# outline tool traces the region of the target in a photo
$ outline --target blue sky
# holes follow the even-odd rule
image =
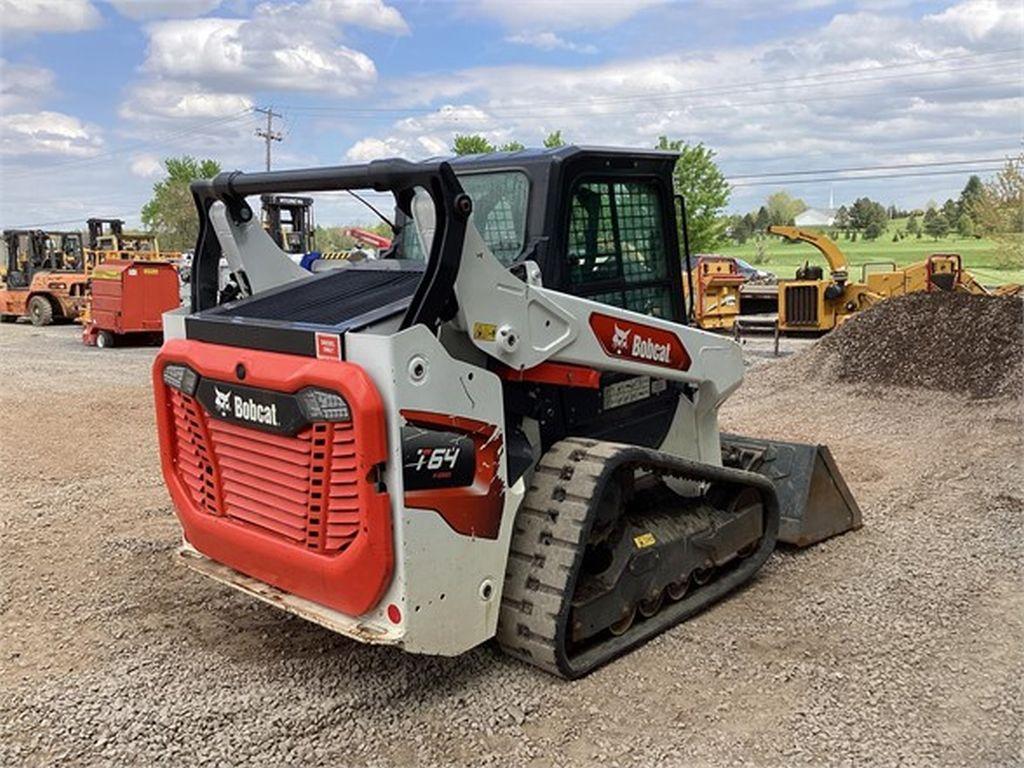
[[[632,0],[388,2],[381,0],[0,0],[0,227],[82,221],[90,215],[119,215],[135,223],[166,156],[186,153],[218,159],[225,168],[260,169],[264,158],[252,106],[274,105],[285,140],[274,146],[275,167],[335,164],[395,155],[416,158],[445,153],[456,133],[483,133],[497,143],[513,139],[535,146],[554,128],[574,142],[649,147],[663,134],[712,146],[734,186],[731,210],[747,210],[781,187],[819,206],[866,196],[913,207],[957,194],[971,169],[990,174],[996,159],[1021,151],[1022,13],[1019,0],[967,0],[923,3],[900,0]],[[964,161],[961,166],[928,166],[929,176],[892,178],[893,170],[807,175],[803,179],[847,178],[799,184],[757,174]],[[368,215],[350,200],[334,197],[317,203],[320,223],[367,221]]]

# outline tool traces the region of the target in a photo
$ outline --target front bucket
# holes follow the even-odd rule
[[[721,444],[724,464],[760,473],[772,480],[777,490],[781,514],[778,541],[802,547],[809,546],[835,535],[860,528],[862,524],[861,513],[827,446],[758,439],[722,433]]]

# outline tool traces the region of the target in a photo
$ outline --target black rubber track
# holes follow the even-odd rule
[[[558,441],[542,458],[515,520],[496,639],[507,653],[569,680],[584,675],[705,608],[752,577],[775,549],[779,522],[779,508],[772,481],[755,473],[692,461],[642,447],[575,438]],[[764,505],[764,534],[756,553],[724,569],[721,575],[622,634],[590,646],[575,656],[566,649],[571,602],[596,509],[607,482],[617,469],[628,466],[675,478],[724,483],[737,487],[752,487],[759,492]]]

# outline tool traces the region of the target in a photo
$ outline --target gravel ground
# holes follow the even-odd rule
[[[76,328],[36,329],[24,325],[0,327],[1,483],[5,493],[0,522],[0,765],[204,764],[475,765],[1021,765],[1024,662],[1022,423],[1019,400],[972,400],[940,392],[821,382],[800,356],[750,367],[747,384],[724,409],[724,425],[732,431],[829,443],[864,511],[864,529],[805,551],[779,552],[750,587],[578,683],[564,683],[504,657],[490,644],[456,659],[420,657],[357,644],[239,595],[171,563],[179,533],[158,472],[148,376],[153,350],[89,350],[79,345]]]
[[[932,293],[918,292],[881,302],[851,319],[824,338],[812,357],[831,364],[832,372],[839,380],[931,388],[952,392],[965,392],[974,397],[990,397],[1020,393],[1024,388],[1024,301],[1019,297],[1005,297],[939,292]]]

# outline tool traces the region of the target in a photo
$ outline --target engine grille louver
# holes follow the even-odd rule
[[[785,322],[789,325],[799,325],[818,326],[818,287],[813,285],[785,286]]]
[[[297,546],[327,554],[338,554],[347,549],[359,533],[361,523],[355,437],[350,423],[316,423],[292,437],[263,432],[211,418],[194,398],[170,389],[170,402],[173,413],[175,468],[198,510],[252,527]]]

